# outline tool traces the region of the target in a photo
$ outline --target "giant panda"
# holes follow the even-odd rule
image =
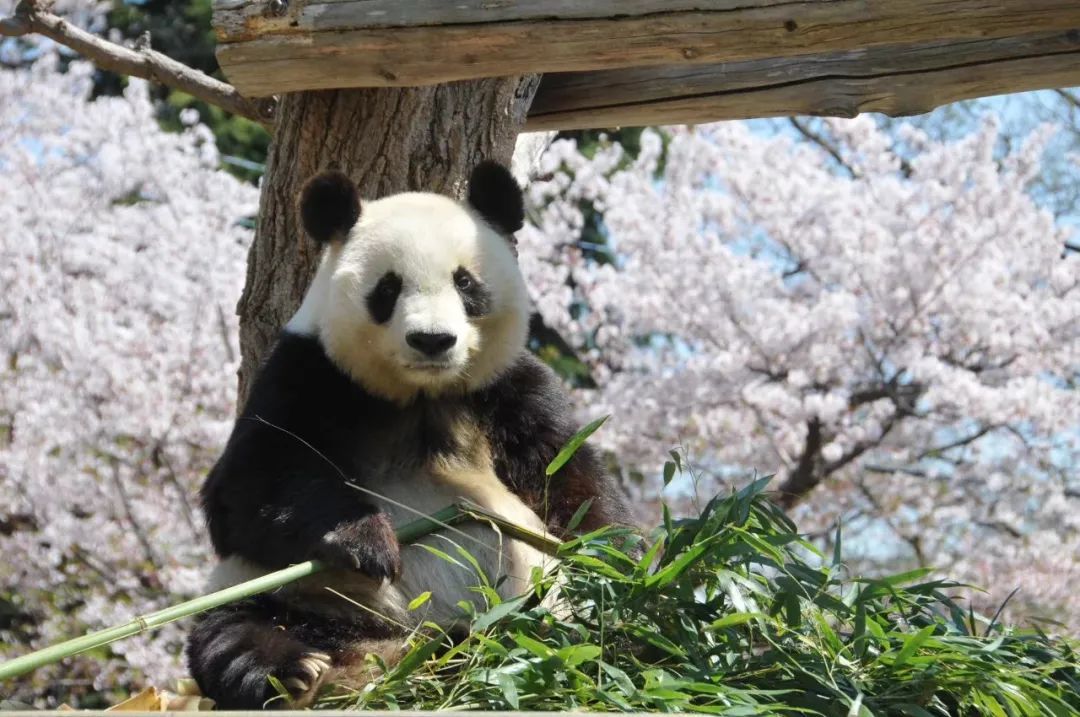
[[[359,685],[368,678],[365,655],[375,653],[392,665],[412,627],[429,619],[451,631],[464,625],[459,600],[477,601],[477,575],[416,545],[398,545],[394,528],[465,498],[521,526],[562,537],[573,514],[587,500],[593,501],[580,528],[632,523],[630,508],[592,450],[585,446],[546,484],[545,468],[576,430],[559,379],[526,350],[529,303],[511,239],[524,221],[522,192],[505,166],[484,161],[471,172],[466,202],[431,193],[404,193],[361,203],[354,183],[342,173],[326,172],[308,181],[300,195],[299,210],[306,233],[323,248],[317,270],[304,299],[260,369],[226,447],[200,492],[218,564],[210,582],[217,588],[313,558],[331,567],[291,587],[207,612],[191,630],[186,649],[189,668],[203,693],[224,709],[309,705],[323,683]],[[475,522],[421,541],[446,551],[448,538],[469,551],[505,596],[526,591],[532,569],[550,562],[548,555]],[[408,611],[408,602],[428,590],[432,597],[418,610]],[[287,689],[291,700],[278,700],[271,676]]]

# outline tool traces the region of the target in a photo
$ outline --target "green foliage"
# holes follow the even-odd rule
[[[223,80],[214,53],[216,42],[211,24],[212,0],[191,0],[184,2],[169,0],[149,0],[142,2],[115,0],[108,17],[109,26],[118,30],[127,38],[134,39],[146,32],[151,34],[153,48],[180,62]],[[201,120],[213,132],[226,169],[242,179],[254,182],[262,175],[269,144],[269,135],[263,127],[245,118],[235,116],[177,90],[156,86],[153,91],[158,103],[159,121],[164,129],[176,131],[181,130],[180,112],[185,109],[197,109]],[[96,76],[95,91],[99,94],[117,94],[122,91],[126,78],[100,71]]]
[[[134,38],[145,32],[151,32],[154,47],[177,61],[210,74],[217,72],[218,66],[214,56],[216,42],[212,27],[212,0],[189,0],[183,3],[172,0],[148,0],[136,2],[115,0],[107,18],[109,26],[121,30],[126,36]]]
[[[1080,713],[1080,672],[1075,644],[1037,632],[1007,628],[965,612],[948,594],[956,584],[931,578],[925,569],[881,579],[851,579],[836,554],[825,556],[800,537],[791,521],[764,496],[766,477],[730,495],[713,499],[695,519],[673,520],[667,512],[649,547],[629,531],[605,527],[564,544],[558,569],[535,583],[536,593],[505,602],[485,583],[488,611],[474,615],[471,635],[454,645],[432,625],[427,636],[416,636],[406,659],[361,692],[324,696],[319,707],[505,710],[690,711],[730,715],[807,714],[837,716],[904,715],[1074,715]]]
[[[629,158],[636,158],[640,151],[640,138],[645,128],[641,127],[628,127],[609,130],[582,130],[564,131],[557,135],[557,139],[573,139],[585,156],[592,158],[600,147],[613,143],[621,144]]]
[[[188,108],[194,108],[199,112],[200,120],[210,128],[215,137],[217,147],[224,160],[225,168],[239,178],[254,182],[264,173],[266,156],[269,146],[270,135],[262,126],[245,118],[229,114],[217,106],[208,104],[179,91],[171,91],[159,113],[159,122],[165,130],[179,131],[181,127],[180,112]]]

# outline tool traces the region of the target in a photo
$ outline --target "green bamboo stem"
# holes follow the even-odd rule
[[[503,533],[523,542],[551,556],[556,556],[562,545],[561,541],[550,536],[535,532],[511,522],[467,500],[462,499],[454,506],[467,516],[478,522],[484,522],[492,524]]]
[[[262,576],[134,619],[127,623],[95,632],[41,649],[0,664],[0,680],[21,676],[38,668],[86,651],[102,647],[111,643],[223,605],[283,586],[299,579],[313,575],[323,570],[325,566],[318,561],[307,561]],[[472,512],[455,503],[429,516],[413,521],[397,529],[396,534],[400,543],[411,543],[439,529],[472,517]]]

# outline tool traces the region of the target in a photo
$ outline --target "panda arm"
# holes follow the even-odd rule
[[[359,570],[375,577],[394,577],[401,571],[397,543],[390,520],[345,483],[328,465],[324,467],[280,447],[280,440],[261,426],[250,432],[238,428],[228,449],[209,477],[201,493],[214,547],[221,556],[236,555],[267,568],[278,568],[315,558],[337,567]]]
[[[336,446],[344,445],[350,427],[343,409],[349,406],[349,396],[324,369],[321,351],[309,342],[284,336],[258,375],[242,417],[237,422],[224,453],[207,478],[201,496],[215,550],[222,556],[236,555],[270,569],[311,559],[321,559],[337,567],[357,569],[377,577],[394,577],[400,570],[398,547],[389,518],[346,481]]]
[[[510,371],[486,391],[484,398],[488,435],[496,472],[503,481],[541,516],[546,516],[550,531],[564,536],[569,520],[585,501],[592,500],[590,509],[578,527],[582,530],[589,530],[602,525],[634,525],[633,515],[625,494],[604,467],[597,452],[588,445],[581,446],[572,458],[548,481],[545,471],[548,465],[579,429],[573,421],[565,390],[553,370],[529,354],[525,354]]]

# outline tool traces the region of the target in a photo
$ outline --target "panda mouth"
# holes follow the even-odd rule
[[[454,368],[453,364],[447,361],[428,361],[426,362],[417,362],[406,364],[406,368],[410,370],[427,373],[440,373],[445,372]]]

